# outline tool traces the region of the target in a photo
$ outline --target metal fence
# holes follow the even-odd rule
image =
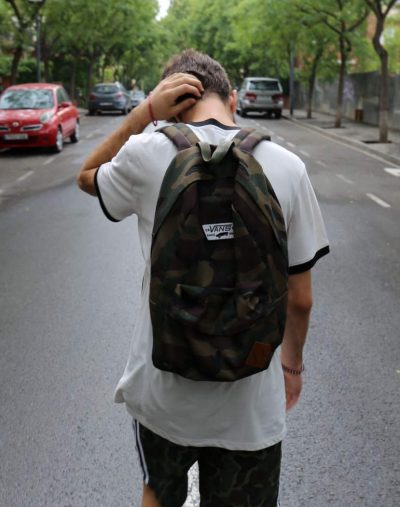
[[[363,122],[373,125],[378,125],[379,111],[379,98],[380,76],[378,72],[372,72],[368,73],[359,73],[347,75],[345,81],[343,103],[343,116],[352,119],[362,119]],[[337,81],[329,83],[317,82],[314,95],[313,108],[317,111],[325,112],[335,114],[336,109],[337,91]],[[389,77],[389,128],[400,130],[400,75],[393,75]]]

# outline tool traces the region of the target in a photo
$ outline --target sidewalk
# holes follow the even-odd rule
[[[312,130],[318,131],[322,134],[350,145],[357,147],[361,150],[379,156],[388,162],[400,168],[400,131],[389,130],[389,137],[390,143],[381,143],[377,142],[379,138],[379,131],[378,127],[355,122],[343,117],[341,128],[334,128],[334,116],[325,113],[313,112],[313,119],[306,119],[306,112],[302,110],[295,110],[292,118],[286,109],[283,116],[287,119]]]

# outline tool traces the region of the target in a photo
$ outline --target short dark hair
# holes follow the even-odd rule
[[[205,94],[213,92],[219,95],[222,100],[227,101],[229,97],[231,89],[229,79],[225,70],[220,63],[209,56],[192,49],[187,49],[179,54],[173,56],[167,63],[162,74],[162,80],[172,74],[182,72],[192,74],[200,80],[205,90]]]

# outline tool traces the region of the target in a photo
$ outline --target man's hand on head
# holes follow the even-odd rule
[[[175,73],[162,80],[156,87],[149,98],[134,109],[125,119],[121,126],[103,141],[86,159],[77,177],[79,187],[84,191],[92,195],[96,195],[95,176],[98,167],[113,158],[132,134],[140,134],[151,120],[164,120],[176,117],[194,105],[198,99],[192,96],[200,98],[204,91],[202,84],[194,75],[182,73]],[[178,98],[189,93],[191,97],[178,102]]]
[[[201,98],[204,91],[202,83],[194,76],[190,74],[181,73],[177,73],[169,76],[161,81],[156,87],[151,94],[151,108],[154,120],[165,120],[177,116],[194,105],[197,100]],[[192,96],[179,101],[179,97],[183,96],[188,94]]]

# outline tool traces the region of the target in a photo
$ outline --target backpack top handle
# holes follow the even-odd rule
[[[203,161],[207,163],[217,164],[221,162],[226,155],[234,144],[234,140],[224,140],[217,145],[213,151],[211,145],[205,142],[198,142],[197,144],[199,147]]]

